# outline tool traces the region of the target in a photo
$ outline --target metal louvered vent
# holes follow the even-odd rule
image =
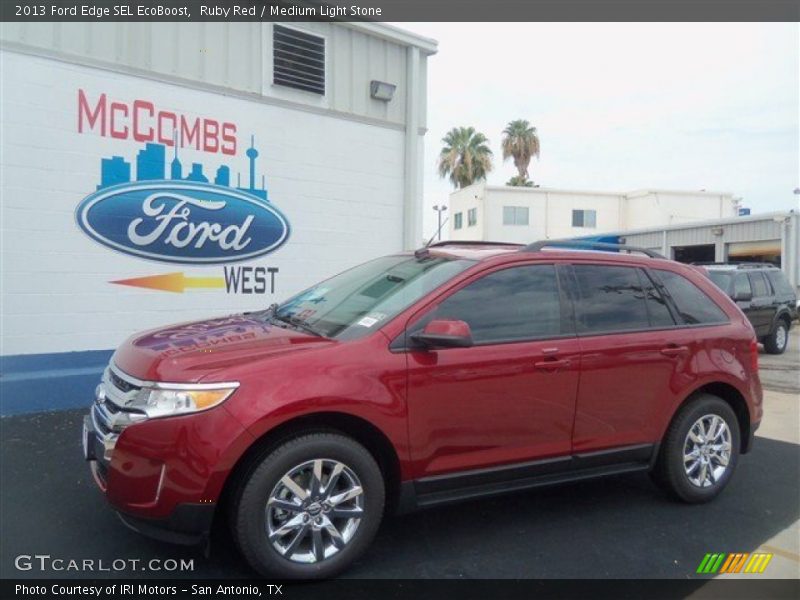
[[[323,95],[325,94],[325,40],[321,37],[278,25],[273,26],[273,83]]]

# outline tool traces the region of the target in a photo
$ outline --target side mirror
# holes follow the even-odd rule
[[[411,338],[417,345],[427,349],[440,348],[448,348],[469,347],[473,346],[473,341],[470,328],[466,322],[459,320],[433,320],[426,325],[423,331],[412,335]]]
[[[752,299],[752,292],[746,291],[738,291],[733,294],[733,300],[738,302],[751,301]]]

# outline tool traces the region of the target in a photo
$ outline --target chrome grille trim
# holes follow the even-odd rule
[[[142,388],[158,389],[179,390],[217,390],[223,388],[239,388],[240,382],[219,382],[197,383],[188,383],[152,381],[142,380],[129,375],[121,370],[113,362],[109,364],[108,369],[116,375],[130,384]]]

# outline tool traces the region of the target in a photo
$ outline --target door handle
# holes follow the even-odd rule
[[[571,365],[571,361],[567,359],[558,359],[556,360],[544,360],[535,362],[534,365],[537,369],[545,370],[547,371],[556,370],[560,368],[566,368]]]
[[[687,346],[668,346],[661,349],[660,351],[663,355],[668,356],[682,356],[688,353],[689,349]]]

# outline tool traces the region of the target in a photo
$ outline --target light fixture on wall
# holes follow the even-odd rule
[[[376,80],[372,80],[370,83],[370,96],[374,99],[388,102],[392,100],[396,89],[396,85],[389,83]]]
[[[715,236],[722,236],[724,233],[724,229],[721,227],[716,227],[711,229],[711,233]]]

